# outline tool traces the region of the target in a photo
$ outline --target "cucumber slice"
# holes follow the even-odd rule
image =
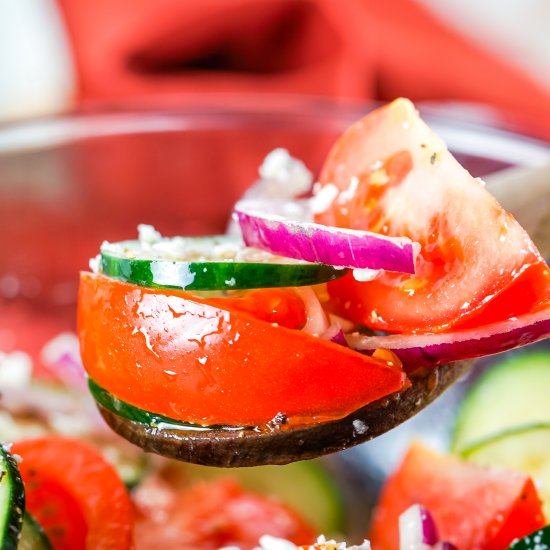
[[[459,409],[451,444],[454,452],[460,452],[476,442],[514,427],[537,423],[550,423],[550,401],[548,397],[548,388],[550,388],[550,353],[539,351],[529,351],[518,353],[495,365],[480,378],[470,391]]]
[[[224,429],[233,430],[254,429],[254,427],[228,426],[216,425],[204,426],[173,419],[160,414],[153,413],[137,407],[119,399],[100,386],[89,377],[88,384],[90,391],[96,402],[117,415],[132,421],[138,422],[162,430],[179,429],[183,428],[197,431],[210,429],[214,430]]]
[[[193,290],[235,290],[259,288],[304,286],[324,283],[343,276],[347,270],[324,265],[285,258],[245,246],[240,239],[227,236],[207,237],[182,237],[164,238],[149,244],[137,240],[114,243],[104,243],[101,247],[101,270],[106,275],[127,282],[147,287]]]
[[[538,493],[543,503],[543,508],[546,518],[550,518],[550,423],[520,426],[512,428],[479,441],[462,450],[461,455],[467,460],[486,466],[498,466],[530,475],[536,484]]]
[[[19,543],[18,550],[52,550],[52,546],[46,534],[36,519],[27,512],[24,517],[20,540]]]
[[[543,528],[532,533],[531,534],[520,539],[511,544],[508,550],[542,550],[550,548],[550,525]]]
[[[0,547],[3,550],[13,550],[17,549],[22,526],[23,518],[25,507],[25,495],[23,483],[20,475],[16,460],[10,455],[6,446],[0,445]]]

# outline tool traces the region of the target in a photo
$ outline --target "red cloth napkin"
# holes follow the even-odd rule
[[[413,0],[157,0],[150,2],[131,0],[59,0],[71,37],[79,79],[78,100],[82,102],[101,100],[149,103],[164,106],[192,100],[196,95],[219,92],[236,93],[279,93],[337,97],[344,99],[391,99],[402,95],[415,100],[461,100],[486,103],[498,108],[527,132],[550,138],[550,92],[504,59],[491,55],[444,25]]]

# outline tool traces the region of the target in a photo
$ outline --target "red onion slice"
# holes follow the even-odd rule
[[[322,338],[347,347],[347,343],[344,332],[341,326],[337,323],[333,323],[319,336]]]
[[[428,549],[439,542],[439,538],[436,525],[430,512],[424,507],[418,504],[415,504],[402,513],[399,518],[400,550],[415,550]]]
[[[481,327],[463,330],[457,330],[439,334],[367,336],[356,333],[347,336],[347,341],[351,348],[364,352],[373,351],[378,348],[390,349],[398,356],[408,371],[422,367],[430,367],[459,360],[476,358],[501,352],[536,342],[550,336],[550,306],[539,311]]]
[[[302,300],[304,304],[307,322],[301,331],[318,336],[323,334],[329,327],[329,322],[326,314],[314,290],[310,287],[298,287],[294,290]]]
[[[371,232],[331,227],[307,221],[293,221],[278,215],[267,214],[242,201],[235,206],[234,215],[240,226],[244,241],[247,245],[262,249],[283,256],[313,262],[318,262],[342,268],[384,270],[408,273],[415,273],[415,260],[420,246],[405,237],[389,237]]]

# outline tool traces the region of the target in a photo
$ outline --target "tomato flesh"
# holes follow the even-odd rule
[[[548,268],[528,236],[511,215],[503,210],[494,198],[450,154],[441,140],[420,120],[411,103],[406,100],[397,100],[390,105],[374,111],[350,128],[338,141],[328,156],[320,176],[320,191],[327,185],[336,187],[336,197],[328,208],[316,217],[316,221],[329,225],[373,231],[392,236],[407,236],[421,245],[414,275],[383,272],[372,282],[357,282],[349,275],[328,285],[335,309],[342,315],[377,329],[393,332],[439,332],[453,327],[472,326],[526,313],[545,299],[550,277]],[[507,298],[499,300],[499,296],[505,293]]]
[[[374,514],[370,536],[373,550],[393,550],[399,547],[399,515],[413,504],[422,504],[432,513],[441,539],[452,543],[462,550],[501,550],[508,547],[513,540],[528,534],[545,524],[540,501],[532,480],[524,474],[498,469],[489,469],[462,461],[452,456],[437,453],[418,443],[411,446],[399,468],[387,481]]]
[[[25,486],[27,508],[40,522],[56,550],[91,550],[132,549],[133,510],[127,491],[115,470],[96,449],[81,441],[58,436],[50,436],[16,442],[11,450],[23,458],[19,466]]]
[[[210,303],[217,304],[221,307],[228,307],[232,310],[246,312],[259,319],[292,329],[300,329],[306,324],[307,318],[303,301],[292,289],[276,288],[271,289],[256,289],[248,291],[241,297],[233,298],[212,299]]]
[[[87,529],[84,515],[75,497],[54,479],[48,476],[47,472],[37,472],[31,465],[26,470],[25,478],[26,500],[26,506],[34,515],[44,530],[55,549],[80,549],[86,548]]]
[[[289,540],[297,544],[302,544],[314,539],[315,533],[305,520],[283,503],[275,499],[245,491],[231,478],[210,481],[196,482],[189,487],[177,489],[162,479],[150,479],[137,489],[134,498],[137,507],[136,530],[136,550],[158,547],[164,550],[215,550],[228,546],[235,546],[243,550],[256,549],[260,537],[267,534]]]
[[[84,366],[92,379],[115,396],[137,407],[179,420],[207,425],[220,424],[262,426],[283,413],[289,425],[305,424],[343,417],[364,405],[405,387],[409,383],[401,366],[385,358],[372,358],[332,342],[257,319],[248,313],[231,309],[182,291],[143,288],[85,272],[81,277],[79,296],[78,329]]]

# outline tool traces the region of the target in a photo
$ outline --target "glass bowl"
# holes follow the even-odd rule
[[[218,108],[197,106],[165,111],[109,111],[81,113],[0,126],[0,352],[24,351],[32,357],[35,374],[50,376],[43,352],[44,345],[60,333],[75,331],[75,311],[79,271],[87,269],[89,260],[97,254],[101,242],[135,238],[138,223],[150,223],[166,235],[191,235],[224,233],[234,203],[257,177],[257,170],[265,155],[276,147],[285,147],[317,174],[332,143],[343,130],[370,110],[374,105],[348,105],[298,100],[281,102],[227,102]],[[337,471],[355,505],[349,507],[350,530],[358,532],[364,524],[381,482],[398,460],[407,442],[418,433],[443,446],[461,393],[460,384],[417,417],[375,441],[340,454]],[[441,135],[455,155],[474,176],[484,176],[509,167],[536,167],[548,162],[549,148],[534,140],[488,126],[462,121],[440,109],[420,108],[427,122]]]

